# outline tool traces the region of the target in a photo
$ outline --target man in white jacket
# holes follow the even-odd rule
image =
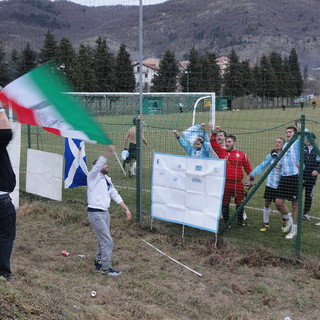
[[[104,153],[95,161],[91,170],[88,174],[87,181],[87,198],[88,206],[87,211],[88,215],[87,216],[97,238],[97,250],[95,263],[95,270],[100,272],[104,275],[117,276],[122,273],[111,268],[111,259],[113,247],[113,241],[110,234],[110,215],[108,210],[110,206],[111,199],[115,201],[120,207],[124,209],[126,216],[126,220],[131,220],[131,212],[124,202],[122,198],[112,184],[111,178],[107,176],[108,170],[107,158],[115,149],[113,145],[109,145]]]

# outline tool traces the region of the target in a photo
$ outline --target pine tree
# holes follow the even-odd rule
[[[292,83],[291,84],[292,88],[290,97],[297,97],[301,95],[303,91],[303,80],[301,72],[297,54],[295,48],[292,48],[288,59],[289,63],[289,66],[292,79]]]
[[[293,98],[294,96],[292,92],[291,93],[292,88],[291,86],[292,82],[292,78],[290,70],[289,60],[287,56],[285,56],[283,60],[283,66],[282,85],[282,97],[286,97],[287,98],[291,97]]]
[[[1,41],[0,42],[0,86],[4,87],[4,86],[10,82],[8,66],[7,60],[6,62],[5,58],[5,53],[3,45]]]
[[[81,44],[79,50],[78,55],[79,71],[80,69],[81,78],[83,79],[82,84],[79,88],[80,91],[91,92],[96,91],[97,87],[96,82],[96,77],[94,69],[94,51],[89,45]]]
[[[132,62],[130,58],[130,54],[127,52],[125,44],[121,44],[116,60],[115,73],[115,91],[118,92],[134,92],[136,88],[136,84],[133,66],[132,67]]]
[[[62,38],[58,47],[57,52],[57,60],[59,69],[63,72],[73,86],[76,91],[82,86],[82,81],[83,79],[80,72],[76,53],[70,41],[66,38]]]
[[[246,96],[251,94],[252,92],[253,94],[253,72],[250,66],[250,64],[248,60],[246,60],[241,62],[241,69],[242,89],[242,96]]]
[[[263,94],[261,89],[260,80],[261,82],[260,66],[257,64],[253,66],[252,73],[253,80],[252,87],[252,94],[256,97],[261,97]]]
[[[199,84],[199,80],[201,77],[201,57],[198,51],[193,47],[190,51],[189,54],[189,63],[186,69],[182,75],[181,76],[180,83],[183,92],[199,92],[200,88]]]
[[[56,61],[57,57],[57,43],[52,32],[50,30],[46,33],[43,47],[40,51],[40,59],[41,63],[45,63],[49,61]]]
[[[274,97],[274,89],[276,85],[276,78],[274,70],[267,56],[263,55],[260,60],[260,67],[259,65],[260,70],[259,85],[260,83],[259,97],[263,97],[264,101],[266,97]]]
[[[220,67],[218,65],[216,59],[216,54],[214,53],[207,53],[206,56],[209,66],[209,74],[210,86],[208,87],[209,91],[207,92],[214,92],[217,94],[215,95],[220,95],[221,89],[222,79]]]
[[[238,97],[242,96],[243,92],[242,73],[242,66],[237,55],[236,54],[234,50],[232,50],[229,56],[229,63],[226,69],[224,76],[225,88],[224,95]]]
[[[272,95],[274,97],[280,98],[278,97],[283,97],[283,90],[282,86],[283,72],[284,72],[283,67],[283,62],[282,58],[280,54],[274,51],[270,53],[269,57],[269,61],[272,68],[274,72],[275,80]]]
[[[110,51],[106,43],[106,39],[99,37],[96,41],[96,45],[94,57],[94,67],[96,75],[97,83],[97,87],[98,91],[107,92],[115,92],[115,60],[113,55]]]
[[[218,95],[220,94],[221,86],[221,76],[220,69],[216,62],[216,55],[213,53],[206,53],[200,57],[200,71],[199,84],[198,91],[201,92],[214,92]]]
[[[37,66],[37,53],[30,48],[30,44],[29,41],[24,49],[23,49],[19,58],[17,70],[18,76],[20,76],[26,73]]]
[[[20,60],[18,51],[15,49],[13,49],[10,57],[8,69],[9,73],[9,77],[10,81],[11,81],[15,80],[18,76],[18,68],[19,60]]]
[[[157,92],[175,92],[177,89],[177,82],[179,71],[178,62],[175,57],[174,51],[167,50],[164,55],[160,62],[159,67],[160,68],[158,72],[154,77],[152,81],[153,85],[150,91]]]

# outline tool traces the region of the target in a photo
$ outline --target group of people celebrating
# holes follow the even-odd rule
[[[275,161],[282,151],[293,137],[295,133],[301,130],[301,125],[298,120],[295,126],[290,126],[285,129],[285,139],[279,137],[275,139],[274,147],[261,163],[256,168],[252,169],[250,163],[246,154],[236,148],[236,143],[237,139],[234,135],[228,134],[219,126],[213,126],[209,123],[211,134],[210,140],[205,133],[198,137],[192,147],[182,138],[177,130],[173,130],[173,133],[181,145],[186,151],[188,155],[198,157],[209,157],[211,147],[217,157],[226,160],[226,178],[222,206],[222,216],[225,223],[229,221],[229,207],[232,197],[238,210],[244,199],[245,195],[243,180],[245,171],[248,187],[253,186],[255,177],[267,169]],[[300,139],[298,138],[288,149],[287,151],[268,175],[264,194],[263,225],[260,231],[265,233],[270,227],[271,204],[274,202],[278,211],[280,212],[283,221],[282,232],[287,234],[285,239],[292,239],[296,237],[297,233],[298,204],[299,167],[300,157]],[[305,139],[304,156],[303,185],[305,189],[305,194],[303,214],[303,219],[310,222],[311,218],[309,213],[311,208],[313,195],[317,178],[320,171],[320,158],[308,138]],[[243,226],[246,224],[244,211],[243,207],[238,213],[238,225]],[[292,208],[291,213],[285,201],[291,202]],[[308,137],[316,138],[315,133],[309,133]],[[203,123],[200,129],[205,130],[206,125]],[[320,226],[320,222],[315,224]]]

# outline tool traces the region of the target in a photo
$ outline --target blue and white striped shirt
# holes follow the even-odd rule
[[[297,139],[291,146],[283,156],[281,160],[280,159],[281,165],[281,175],[284,176],[291,176],[299,174],[299,170],[298,166],[300,159],[300,139]],[[288,143],[287,141],[283,146],[284,149]]]
[[[274,169],[270,172],[267,178],[267,183],[265,184],[269,187],[276,189],[278,186],[281,176],[281,165],[279,161],[278,163]],[[273,163],[275,159],[273,158],[272,158],[271,154],[268,154],[264,160],[250,173],[250,176],[255,176],[260,174],[269,166]]]

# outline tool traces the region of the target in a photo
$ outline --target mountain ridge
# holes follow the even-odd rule
[[[201,52],[214,51],[219,55],[228,55],[231,49],[235,50],[241,59],[248,59],[255,64],[263,54],[267,54],[274,50],[284,55],[288,55],[292,47],[296,48],[301,66],[311,68],[319,67],[320,39],[319,33],[320,25],[316,14],[320,12],[320,2],[316,0],[271,0],[267,1],[259,0],[170,0],[162,4],[143,6],[144,57],[161,57],[166,49],[174,50],[177,58],[181,60],[186,59],[189,51],[193,46]],[[0,37],[8,52],[14,48],[20,50],[29,42],[34,49],[38,50],[42,47],[45,34],[50,28],[58,41],[65,35],[76,46],[84,42],[93,45],[97,36],[106,37],[111,50],[116,51],[121,43],[125,43],[134,61],[138,56],[138,38],[139,6],[112,6],[92,7],[84,6],[63,0],[52,2],[48,0],[9,0],[0,2]]]

